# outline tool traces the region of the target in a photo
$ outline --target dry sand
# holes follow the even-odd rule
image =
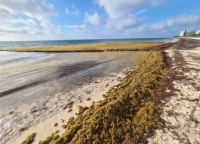
[[[40,140],[44,140],[47,136],[49,136],[56,131],[59,130],[59,134],[63,133],[65,129],[61,128],[66,123],[69,118],[73,116],[76,117],[76,113],[78,113],[78,109],[77,106],[79,105],[83,106],[87,106],[89,107],[92,103],[94,101],[98,101],[103,99],[102,95],[106,93],[109,89],[109,88],[114,86],[120,83],[119,79],[125,77],[124,71],[125,72],[126,72],[133,69],[129,67],[122,72],[118,74],[112,74],[112,77],[106,77],[99,79],[95,82],[88,85],[85,85],[78,89],[69,93],[63,95],[75,95],[75,97],[72,97],[71,101],[74,101],[73,107],[71,112],[68,112],[68,109],[66,109],[48,119],[45,120],[34,126],[29,128],[29,129],[24,131],[17,139],[12,140],[7,143],[12,144],[19,144],[24,140],[25,140],[27,136],[31,134],[36,132],[37,134],[34,143],[37,144]],[[62,94],[58,94],[60,95],[56,97],[52,100],[51,101],[50,105],[52,105],[52,102],[56,102],[60,98]],[[88,102],[87,98],[92,98]],[[54,125],[55,123],[59,124],[55,127]]]
[[[187,144],[191,143],[192,144],[200,144],[200,46],[193,49],[184,50],[178,49],[174,46],[169,50],[165,50],[172,59],[173,66],[172,69],[177,73],[176,77],[178,78],[173,81],[174,90],[175,88],[174,93],[172,97],[168,101],[164,107],[163,113],[162,113],[161,117],[165,122],[166,127],[161,130],[156,130],[155,135],[147,140],[151,144]],[[176,55],[178,54],[181,60],[177,62]]]
[[[193,39],[200,40],[200,37],[185,37],[185,39]]]

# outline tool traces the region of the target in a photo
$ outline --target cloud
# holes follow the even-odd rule
[[[170,27],[175,27],[173,26],[180,27],[185,27],[189,26],[200,25],[200,15],[184,15],[179,17],[173,18],[171,18],[167,20],[167,25]]]
[[[4,39],[8,38],[12,40],[28,40],[36,38],[40,35],[42,39],[50,39],[59,37],[63,34],[62,33],[60,26],[53,25],[50,20],[50,16],[56,16],[57,14],[55,10],[54,5],[45,3],[45,0],[1,0],[0,11],[0,22],[1,20],[0,26],[1,30],[0,31],[0,36],[2,39],[1,34],[4,34]],[[17,36],[17,39],[13,38]]]
[[[133,15],[129,15],[129,16],[119,19],[113,19],[111,18],[107,20],[107,22],[106,26],[111,29],[118,30],[122,30],[127,29],[138,26],[140,25],[143,19],[141,18],[139,18]]]
[[[154,35],[154,36],[157,35],[159,36],[159,33],[166,34],[168,35],[166,36],[170,36],[170,33],[174,35],[177,35],[179,32],[180,31],[184,29],[196,29],[198,25],[200,28],[200,16],[198,15],[184,15],[182,16],[170,18],[167,19],[162,22],[157,22],[150,25],[141,25],[137,27],[129,29],[128,32],[130,34],[139,34],[150,33]]]
[[[164,30],[176,28],[188,28],[188,27],[200,25],[200,15],[182,15],[184,16],[175,17],[167,19],[166,20],[162,22],[158,22],[151,25],[150,28],[156,30]]]
[[[12,33],[19,34],[28,34],[30,33],[26,30],[14,29],[16,28],[12,29],[4,29],[0,28],[0,32],[5,33],[10,33],[14,34]]]
[[[70,10],[67,8],[66,7],[65,12],[67,15],[71,15],[69,14],[74,15],[76,15],[74,16],[79,17],[81,15],[81,11],[78,9],[73,5],[72,6],[72,10]]]
[[[161,22],[159,23],[155,23],[150,26],[151,29],[156,30],[164,30],[169,28],[170,27],[166,24],[168,23]]]
[[[146,12],[148,10],[145,9],[143,9],[139,11],[135,14],[138,15],[139,15]]]
[[[0,6],[0,18],[13,18],[17,17],[17,13],[8,9],[2,8]]]
[[[109,28],[113,30],[121,31],[122,30],[127,30],[136,27],[140,26],[144,20],[144,17],[139,17],[139,15],[147,11],[147,9],[143,7],[152,6],[157,6],[164,3],[165,1],[169,1],[167,0],[125,0],[96,0],[96,4],[104,9],[108,16],[107,20],[106,21],[106,27]],[[134,14],[132,13],[136,10],[140,8],[144,8]]]
[[[96,11],[93,15],[89,15],[88,13],[85,13],[86,21],[88,21],[93,25],[102,25],[106,24],[106,21],[100,16],[99,15]]]
[[[74,25],[68,26],[68,28],[72,28],[86,34],[87,34],[97,35],[102,34],[96,30],[98,29],[88,27],[88,26],[84,24],[82,25]]]
[[[0,33],[4,33],[4,34],[8,33],[13,34],[29,34],[32,32],[29,31],[29,27],[25,26],[21,27],[14,27],[11,25],[1,25],[0,28]]]
[[[146,0],[108,0],[110,1],[106,0],[97,0],[97,4],[101,7],[103,7],[106,12],[109,16],[109,17],[114,19],[123,17],[129,15],[133,10],[135,8],[139,6],[140,6],[145,3]]]
[[[41,19],[50,15],[56,15],[55,9],[53,5],[51,4],[46,4],[45,5],[44,0],[12,0],[1,0],[1,4],[0,7],[4,9],[5,10],[17,13],[22,13],[29,17],[33,17],[39,19]]]

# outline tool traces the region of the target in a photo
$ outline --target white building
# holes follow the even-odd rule
[[[200,30],[197,30],[195,34],[200,34]]]
[[[186,31],[181,31],[179,35],[179,37],[184,37],[186,33]]]

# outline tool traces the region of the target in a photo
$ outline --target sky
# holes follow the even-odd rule
[[[157,38],[172,37],[179,34],[181,30],[200,30],[200,0],[0,0],[0,41],[13,41],[36,40],[59,40],[82,39],[105,39],[128,38]]]

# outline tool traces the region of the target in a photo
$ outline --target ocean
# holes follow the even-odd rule
[[[136,38],[134,39],[100,39],[82,40],[57,40],[39,41],[0,41],[0,49],[13,48],[17,48],[34,47],[38,47],[55,46],[64,46],[73,45],[90,44],[96,44],[109,43],[113,43],[130,42],[166,42],[175,41],[175,39],[173,38]]]

